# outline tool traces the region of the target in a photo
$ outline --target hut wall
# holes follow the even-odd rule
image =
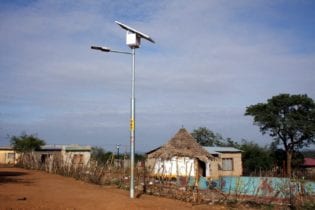
[[[12,149],[0,149],[0,164],[16,164],[17,162],[17,160],[19,156],[19,154],[18,154]]]
[[[50,150],[39,151],[35,151],[34,154],[36,158],[39,162],[43,163],[43,161],[47,161],[58,160],[58,157],[61,161],[62,159],[63,164],[68,165],[77,165],[75,166],[82,165],[80,166],[86,165],[89,163],[90,157],[91,155],[89,151],[67,151],[63,149],[59,149],[61,150],[55,150],[48,151]],[[45,157],[45,158],[42,157],[46,156]]]
[[[156,159],[153,168],[153,175],[168,177],[173,178],[171,177],[184,176],[195,176],[194,158],[184,157],[173,157],[169,160]]]
[[[66,164],[73,165],[87,165],[89,162],[91,154],[89,151],[62,151],[63,160],[64,160]]]

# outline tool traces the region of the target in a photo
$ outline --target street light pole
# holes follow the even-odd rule
[[[130,198],[134,198],[134,167],[135,159],[134,161],[135,151],[135,106],[135,49],[133,46],[132,51],[132,75],[131,102],[131,110],[130,129],[130,170],[131,168],[130,175]]]
[[[149,36],[148,35],[141,32],[122,23],[117,21],[115,21],[120,27],[127,31],[126,38],[126,44],[130,47],[132,51],[131,52],[127,52],[112,50],[110,48],[97,46],[91,46],[91,49],[98,50],[105,52],[109,52],[132,55],[132,79],[131,84],[132,82],[131,93],[131,102],[130,131],[130,184],[130,198],[134,198],[134,187],[134,170],[135,164],[134,166],[135,160],[135,130],[136,122],[135,124],[136,119],[135,112],[135,49],[140,47],[140,44],[141,38],[145,39],[153,43],[155,43],[153,39]]]

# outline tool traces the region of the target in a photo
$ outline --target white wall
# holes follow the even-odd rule
[[[82,163],[83,165],[87,165],[89,163],[90,159],[91,153],[87,151],[64,151],[62,152],[63,156],[63,160],[64,160],[66,164],[71,164],[73,163],[73,159],[75,155],[82,155],[83,157]]]
[[[165,160],[157,159],[153,170],[154,170],[154,174],[164,176],[174,177],[179,176],[195,176],[194,159],[186,157],[174,157],[170,160]]]

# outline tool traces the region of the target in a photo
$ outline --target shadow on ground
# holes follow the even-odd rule
[[[0,171],[0,185],[6,183],[10,183],[10,182],[14,183],[18,183],[27,184],[31,183],[30,181],[26,181],[26,180],[22,178],[18,178],[20,177],[29,174],[25,172],[9,171]]]

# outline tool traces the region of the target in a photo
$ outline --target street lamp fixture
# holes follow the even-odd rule
[[[134,191],[135,187],[134,186],[134,179],[135,147],[135,92],[135,49],[140,47],[141,39],[142,38],[153,43],[155,43],[153,39],[149,36],[148,35],[137,30],[129,26],[117,21],[115,21],[119,26],[125,30],[126,30],[126,44],[130,47],[132,51],[128,52],[112,50],[110,48],[97,46],[91,46],[91,49],[95,50],[99,50],[103,52],[109,52],[132,55],[132,73],[131,102],[130,131],[130,184],[130,198],[135,198]]]
[[[91,49],[96,50],[98,50],[104,52],[110,52],[114,53],[127,54],[132,55],[132,53],[130,52],[121,51],[113,50],[107,47],[97,46],[91,46]]]
[[[112,50],[110,48],[97,46],[91,46],[91,49],[95,50],[99,50],[105,52],[109,52]]]

